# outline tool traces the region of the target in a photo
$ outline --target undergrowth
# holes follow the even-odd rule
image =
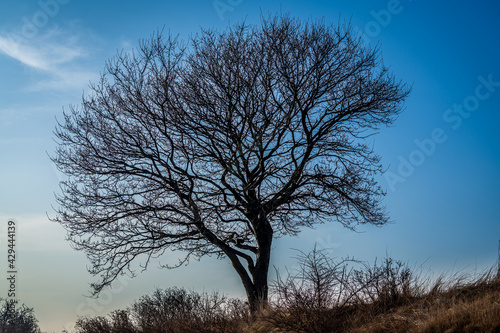
[[[257,316],[251,316],[246,303],[240,300],[227,298],[219,294],[200,294],[177,288],[159,289],[141,298],[125,310],[116,311],[107,316],[78,318],[75,333],[281,333],[318,333],[341,332],[365,333],[386,332],[390,333],[413,332],[500,332],[500,266],[478,276],[440,277],[432,281],[423,276],[403,262],[388,257],[371,265],[350,258],[338,260],[329,257],[322,251],[315,248],[309,253],[298,253],[298,269],[283,276],[278,271],[277,278],[272,285],[269,307]]]

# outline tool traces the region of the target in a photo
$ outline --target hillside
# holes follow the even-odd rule
[[[388,332],[500,332],[500,265],[479,276],[468,276],[440,277],[432,281],[413,271],[405,263],[388,258],[372,265],[349,259],[335,261],[317,249],[307,254],[301,253],[298,258],[300,268],[284,277],[280,277],[273,283],[271,305],[259,315],[252,318],[245,303],[241,300],[229,299],[219,294],[200,294],[177,288],[156,291],[152,294],[144,296],[125,310],[116,311],[106,317],[80,318],[77,324],[76,333],[141,333],[154,332],[185,333],[196,332],[219,333],[318,333],[341,332],[365,333]]]

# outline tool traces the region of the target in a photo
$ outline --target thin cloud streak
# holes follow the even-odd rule
[[[89,81],[96,78],[97,74],[92,71],[81,69],[76,69],[79,67],[76,61],[80,58],[84,58],[87,54],[83,48],[77,45],[78,38],[74,36],[69,36],[58,29],[53,29],[36,40],[33,40],[28,43],[20,39],[16,39],[4,33],[0,33],[0,54],[3,54],[37,71],[41,74],[49,77],[38,81],[34,84],[28,87],[27,91],[54,90],[67,90],[87,86]]]
[[[67,90],[80,89],[88,87],[90,82],[98,80],[98,72],[84,71],[70,71],[62,70],[54,74],[50,79],[37,82],[37,83],[29,88],[29,91],[62,90]]]
[[[48,71],[50,68],[50,64],[37,52],[32,47],[19,43],[8,37],[0,36],[0,52],[26,65],[35,69]]]
[[[52,29],[35,40],[28,41],[17,38],[13,35],[4,34],[0,33],[0,51],[6,55],[11,57],[20,62],[33,68],[48,71],[57,69],[57,65],[70,62],[77,58],[87,56],[82,48],[77,45],[78,38],[74,36],[70,36],[59,29]]]

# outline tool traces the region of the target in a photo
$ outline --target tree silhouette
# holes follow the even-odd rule
[[[18,302],[12,303],[12,299],[0,299],[0,333],[41,333],[37,323],[38,322],[35,317],[33,308],[30,308],[23,304],[22,306],[16,306]]]
[[[59,206],[55,220],[67,229],[69,238],[76,249],[85,251],[92,265],[90,272],[101,277],[93,286],[95,294],[121,274],[134,274],[131,263],[142,255],[145,268],[152,258],[162,255],[167,250],[179,250],[184,254],[179,263],[212,254],[229,259],[241,279],[253,312],[266,303],[268,291],[268,272],[273,238],[285,235],[297,235],[301,228],[328,221],[336,221],[351,229],[362,223],[381,225],[389,220],[380,202],[384,193],[373,177],[382,171],[379,158],[365,140],[382,126],[393,123],[409,91],[407,86],[397,81],[382,63],[378,49],[364,45],[349,25],[331,26],[321,21],[303,22],[285,15],[264,18],[260,26],[240,24],[219,32],[212,30],[203,31],[185,43],[160,32],[143,41],[133,54],[120,53],[108,62],[99,82],[91,85],[92,94],[83,97],[82,107],[72,107],[55,129],[58,145],[53,161],[69,178],[61,184],[62,194],[57,196]]]

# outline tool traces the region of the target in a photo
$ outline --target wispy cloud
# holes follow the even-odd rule
[[[49,32],[45,36],[30,44],[23,40],[15,38],[11,36],[4,36],[0,35],[0,52],[28,66],[38,70],[51,71],[57,70],[57,66],[71,61],[86,54],[76,45],[74,40],[70,39],[56,41],[54,40],[57,35],[53,32]]]
[[[27,45],[22,45],[21,43],[17,42],[9,37],[0,36],[0,51],[4,54],[30,67],[41,70],[49,70],[49,64],[39,53],[31,47]]]
[[[29,90],[62,89],[81,88],[82,84],[87,85],[90,79],[94,79],[96,74],[92,71],[84,69],[79,62],[80,59],[84,58],[88,55],[86,49],[80,45],[78,37],[67,33],[59,29],[55,28],[48,31],[43,35],[39,35],[38,38],[29,40],[17,38],[15,34],[10,35],[0,33],[0,54],[3,54],[42,74],[43,78],[33,85],[29,87]]]

